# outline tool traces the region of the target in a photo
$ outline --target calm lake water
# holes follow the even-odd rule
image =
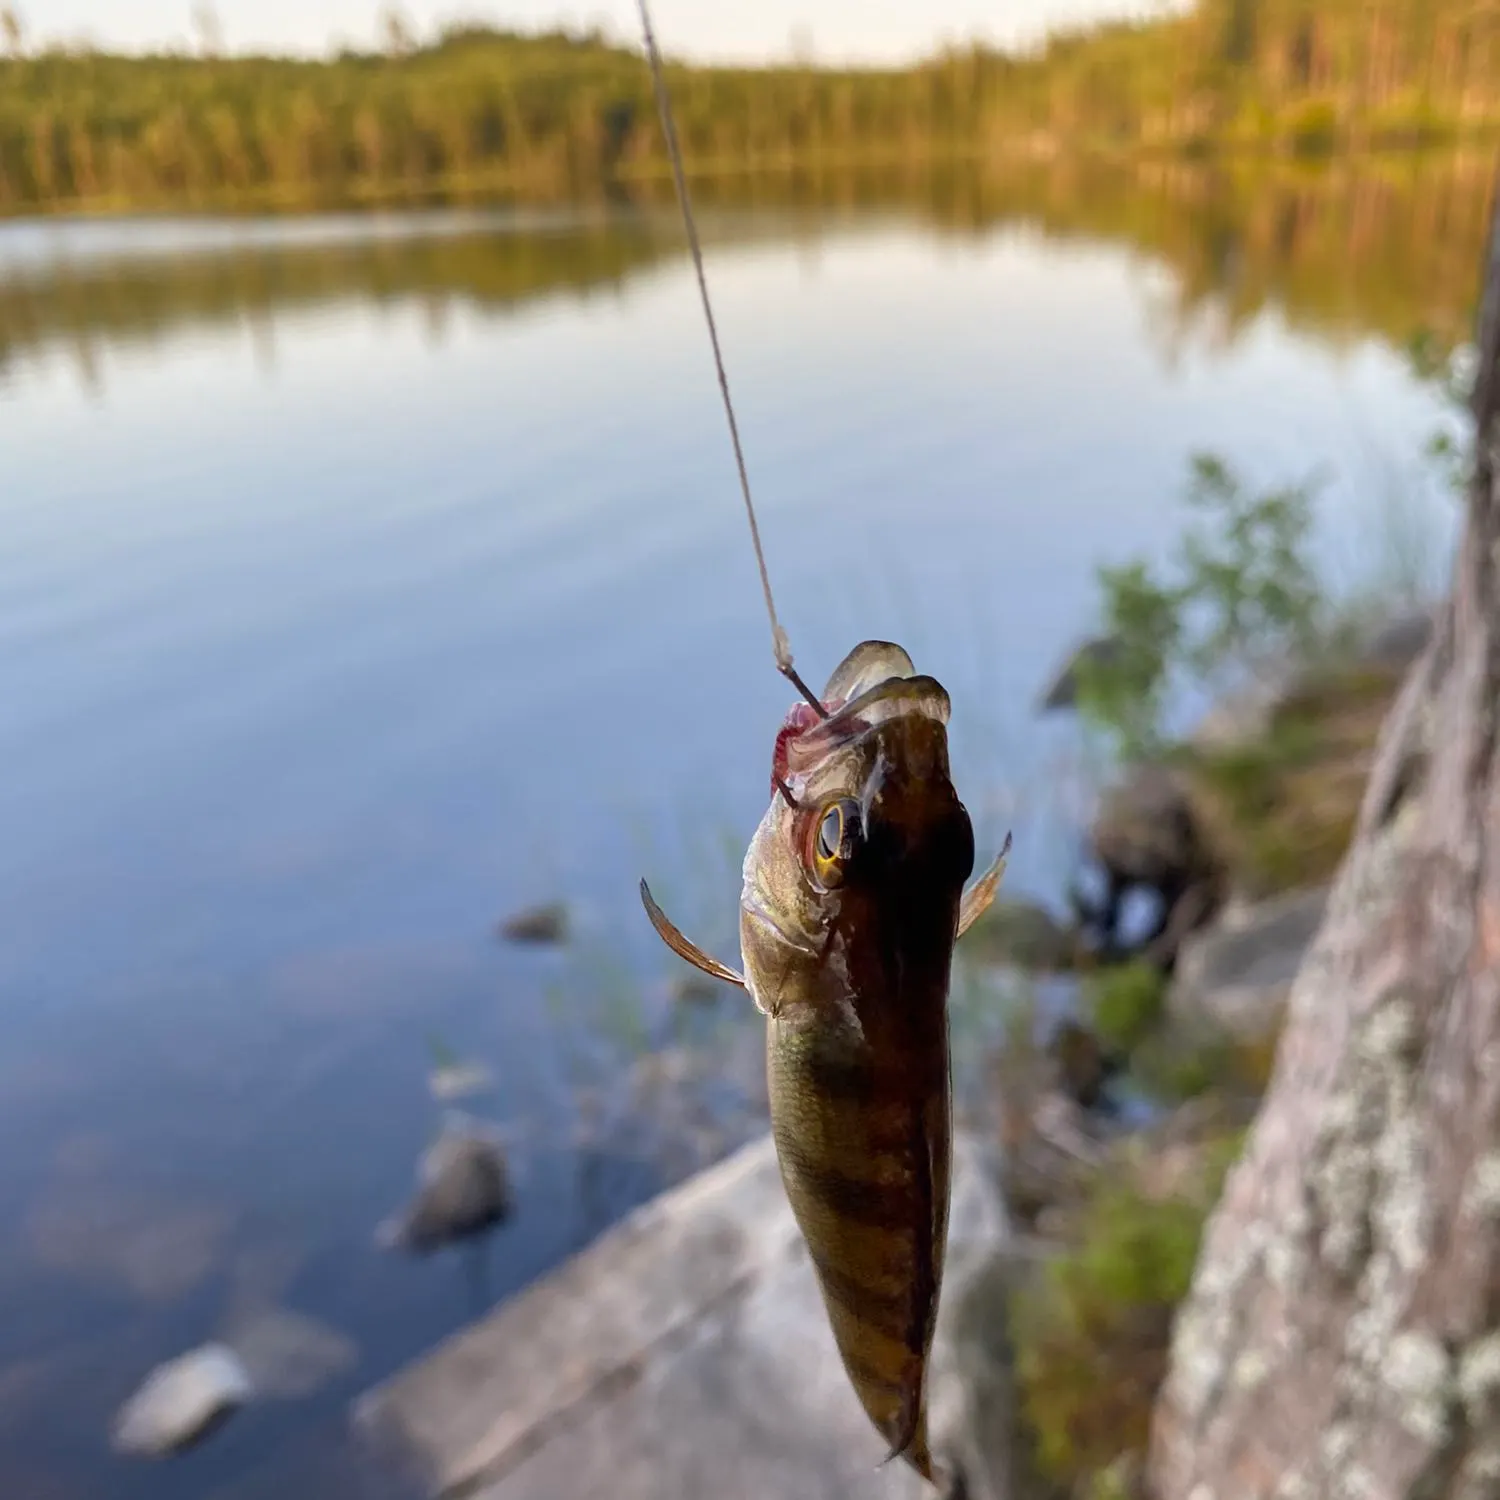
[[[0,1260],[0,1490],[9,1500],[333,1494],[346,1402],[470,1316],[473,1290],[461,1261],[405,1262],[375,1248],[374,1227],[411,1192],[415,1160],[440,1117],[427,1085],[434,1041],[493,1070],[493,1092],[464,1106],[504,1124],[516,1141],[519,1212],[492,1247],[489,1294],[520,1288],[695,1159],[663,1142],[711,1155],[751,1127],[721,1099],[652,1111],[650,1053],[698,1036],[708,1053],[754,1068],[733,999],[684,1021],[664,993],[678,971],[647,928],[635,889],[643,872],[680,923],[731,955],[740,849],[764,807],[771,741],[788,701],[770,646],[696,291],[672,217],[444,216],[421,219],[0,226]],[[1213,448],[1266,485],[1328,467],[1317,544],[1331,580],[1351,588],[1397,563],[1440,576],[1454,508],[1426,482],[1417,453],[1443,411],[1357,306],[1336,342],[1269,287],[1258,307],[1181,319],[1179,269],[1123,237],[1050,234],[1021,218],[954,233],[916,215],[803,213],[717,221],[708,268],[778,599],[804,674],[819,682],[857,639],[895,637],[953,692],[956,779],[975,816],[982,858],[1014,827],[1013,889],[1052,899],[1072,864],[1071,726],[1033,717],[1035,692],[1070,641],[1090,626],[1096,566],[1171,549],[1189,452]],[[163,1468],[112,1457],[111,1414],[150,1366],[271,1305],[319,1318],[358,1352],[312,1394],[249,1409],[201,1450]],[[578,940],[563,952],[507,948],[492,929],[513,908],[554,897],[571,903]]]

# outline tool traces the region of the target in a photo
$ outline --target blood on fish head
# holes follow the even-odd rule
[[[818,725],[826,716],[830,716],[843,706],[844,699],[823,700],[824,714],[820,715],[810,703],[800,701],[793,705],[775,739],[771,780],[771,794],[774,798],[785,783],[789,769],[789,744]]]

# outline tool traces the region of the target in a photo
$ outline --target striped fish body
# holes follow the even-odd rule
[[[951,1149],[949,1073],[945,1010],[939,993],[935,1010],[915,1011],[919,1024],[899,1028],[907,1035],[881,1039],[898,1045],[873,1047],[867,1033],[850,1026],[768,1022],[767,1068],[774,1137],[786,1192],[806,1242],[846,1373],[875,1429],[926,1479],[933,1478],[927,1443],[924,1384],[938,1302],[946,1238]]]
[[[925,1424],[924,1390],[946,1245],[951,1143],[947,994],[964,884],[975,862],[971,823],[950,782],[947,741],[948,697],[933,679],[916,676],[900,648],[866,642],[836,673],[824,695],[833,716],[821,723],[798,711],[779,741],[775,774],[793,798],[774,797],[746,856],[739,932],[747,985],[767,1020],[767,1072],[772,1124],[785,1189],[808,1247],[845,1370],[875,1429],[925,1478],[932,1479]],[[836,851],[834,832],[857,826]]]

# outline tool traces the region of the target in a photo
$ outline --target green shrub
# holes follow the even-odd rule
[[[1085,985],[1085,1000],[1095,1033],[1105,1046],[1125,1054],[1131,1054],[1157,1026],[1164,1012],[1166,986],[1164,978],[1155,965],[1140,959],[1110,967],[1092,976]]]
[[[1172,1316],[1190,1286],[1205,1220],[1220,1191],[1225,1173],[1242,1148],[1243,1134],[1236,1130],[1202,1144],[1200,1169],[1190,1190],[1166,1199],[1147,1196],[1129,1174],[1105,1173],[1080,1215],[1071,1248],[1016,1289],[1011,1303],[1020,1408],[1043,1476],[1091,1497],[1115,1496],[1147,1444],[1153,1403],[1168,1362]]]
[[[1039,1466],[1047,1477],[1068,1484],[1108,1467],[1120,1454],[1145,1447],[1151,1406],[1165,1370],[1172,1314],[1190,1284],[1204,1216],[1203,1207],[1186,1201],[1151,1202],[1126,1189],[1110,1189],[1090,1205],[1077,1247],[1048,1267],[1014,1303],[1017,1374],[1023,1414],[1035,1438]]]
[[[1163,749],[1163,717],[1170,688],[1185,680],[1210,689],[1285,651],[1306,651],[1318,637],[1324,610],[1310,556],[1314,481],[1252,493],[1220,458],[1201,453],[1193,458],[1186,503],[1202,520],[1185,533],[1176,558],[1175,579],[1162,579],[1144,561],[1099,569],[1102,627],[1116,647],[1107,659],[1079,663],[1077,700],[1081,715],[1125,759],[1141,759]]]

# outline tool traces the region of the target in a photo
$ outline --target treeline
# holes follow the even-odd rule
[[[649,79],[640,54],[592,36],[523,36],[470,27],[388,54],[345,53],[329,61],[176,55],[124,57],[64,49],[0,59],[0,210],[167,204],[264,206],[411,198],[588,198],[658,174],[664,166]],[[1185,16],[1080,29],[1023,56],[968,47],[905,70],[836,70],[802,66],[669,69],[684,150],[699,171],[741,171],[813,163],[1052,153],[1069,148],[1310,151],[1466,137],[1500,126],[1500,11],[1485,0],[1202,0]]]

